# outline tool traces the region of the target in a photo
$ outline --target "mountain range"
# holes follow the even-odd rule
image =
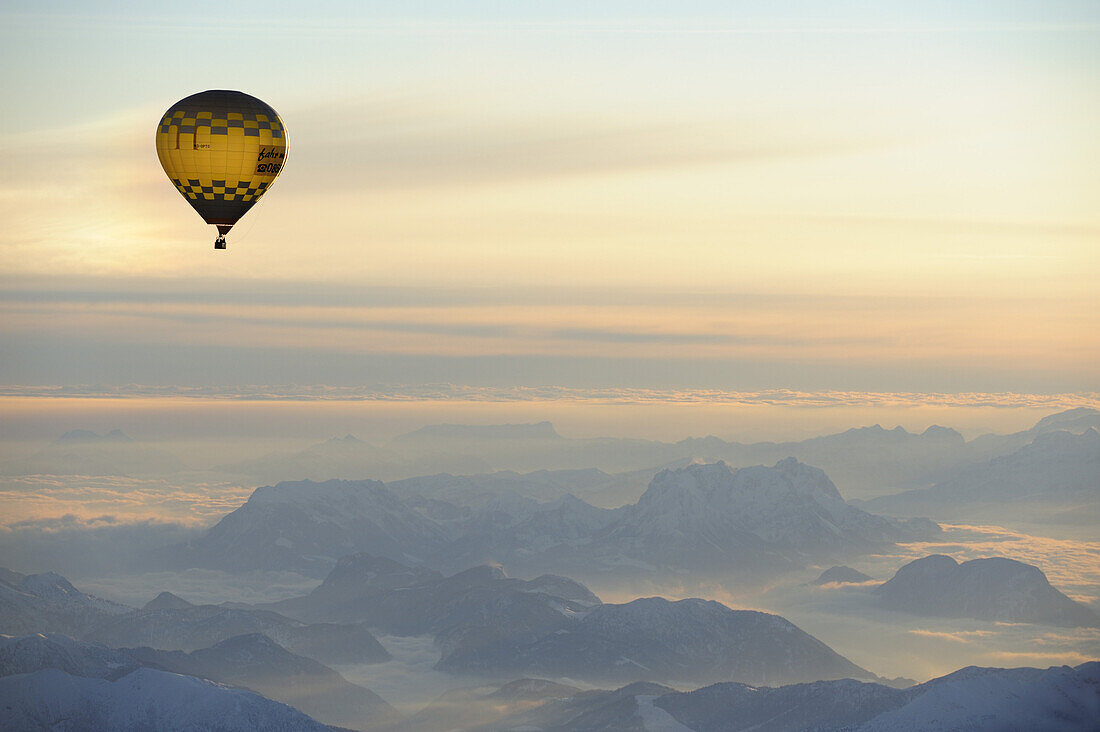
[[[772,685],[811,680],[853,677],[871,679],[875,677],[781,617],[761,612],[733,610],[715,601],[687,599],[674,602],[658,597],[638,599],[624,604],[604,604],[582,614],[553,631],[514,646],[503,653],[493,646],[457,647],[440,659],[439,669],[492,677],[539,676],[575,678],[597,683],[640,680],[664,682],[711,682],[717,680],[734,680]]]
[[[391,656],[363,624],[304,623],[268,610],[212,605],[195,605],[164,592],[142,609],[134,609],[80,592],[62,576],[52,573],[24,576],[16,586],[0,580],[0,633],[19,635],[48,632],[65,634],[115,647],[142,644],[164,649],[189,651],[207,647],[234,636],[262,632],[295,652],[330,663],[376,663],[388,660]]]
[[[227,467],[270,481],[297,478],[390,479],[430,473],[433,468],[458,473],[498,471],[549,472],[595,469],[616,474],[614,480],[601,483],[593,492],[579,483],[566,488],[589,502],[610,508],[636,500],[646,483],[633,478],[631,472],[654,474],[659,466],[678,467],[691,460],[722,461],[737,467],[774,463],[790,456],[824,469],[849,497],[864,499],[945,481],[957,471],[1015,451],[1044,434],[1060,430],[1079,434],[1092,427],[1100,429],[1100,410],[1080,407],[1045,417],[1028,430],[1006,435],[989,434],[967,441],[954,429],[934,425],[919,433],[874,425],[799,441],[738,443],[711,436],[669,442],[624,438],[565,438],[549,422],[511,425],[431,425],[394,438],[382,447],[370,446],[350,436],[327,441],[297,453],[275,455]]]
[[[102,476],[107,475],[160,475],[178,472],[187,468],[183,462],[169,452],[137,442],[117,429],[102,435],[86,430],[71,430],[30,456],[0,464],[0,474],[20,475],[33,474]]]
[[[278,569],[325,576],[337,558],[358,551],[386,557],[403,564],[429,566],[449,573],[492,561],[521,574],[560,573],[584,579],[651,575],[659,570],[750,574],[795,568],[811,558],[840,557],[877,550],[897,542],[933,537],[940,528],[928,520],[893,521],[848,505],[823,471],[786,458],[772,467],[732,469],[721,462],[660,471],[637,503],[614,510],[595,507],[569,494],[544,503],[504,488],[490,494],[463,478],[440,476],[387,485],[373,481],[290,482],[257,489],[243,506],[228,515],[182,552],[192,564],[225,570]]]
[[[876,498],[859,504],[867,510],[895,515],[927,515],[946,520],[978,520],[988,522],[1003,519],[1071,523],[1090,525],[1100,518],[1100,432],[1091,426],[1079,434],[1061,430],[1043,431],[1013,452],[955,470],[944,480],[934,486]]]
[[[441,654],[436,668],[450,673],[502,679],[533,675],[561,676],[598,682],[632,680],[696,682],[733,679],[772,683],[850,676],[876,678],[782,618],[765,613],[732,610],[720,603],[695,599],[672,602],[659,598],[646,598],[623,604],[604,604],[584,586],[567,578],[548,575],[529,580],[509,579],[498,567],[482,566],[447,577],[425,570],[406,567],[388,559],[361,554],[343,558],[325,581],[309,595],[266,606],[303,619],[357,621],[380,631],[397,635],[432,635]]]
[[[1071,732],[1094,729],[1100,714],[1100,661],[1071,667],[1005,669],[970,667],[904,690],[848,679],[773,687],[724,682],[684,693],[658,684],[639,682],[611,691],[586,691],[523,708],[472,729],[483,731],[550,730],[700,732],[854,732],[949,730],[1035,730]],[[421,727],[422,732],[443,731],[447,726]]]

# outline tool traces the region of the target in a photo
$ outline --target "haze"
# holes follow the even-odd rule
[[[1100,202],[1100,4],[1084,2],[419,3],[80,3],[65,1],[0,7],[0,694],[2,729],[569,730],[1093,729],[1100,714]],[[225,252],[161,172],[153,128],[168,104],[205,89],[238,89],[270,103],[285,123],[291,147],[282,176],[230,233]]]

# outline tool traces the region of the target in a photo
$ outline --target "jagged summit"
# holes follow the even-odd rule
[[[899,541],[917,531],[935,532],[936,525],[900,525],[847,504],[824,471],[787,457],[771,467],[761,466],[732,469],[723,462],[688,466],[659,472],[636,505],[629,507],[619,521],[609,527],[599,543],[609,549],[657,564],[688,566],[794,566],[804,554],[839,554]]]

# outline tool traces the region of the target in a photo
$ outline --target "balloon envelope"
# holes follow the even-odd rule
[[[207,223],[216,225],[223,236],[256,202],[269,188],[281,171],[287,155],[288,145],[286,130],[279,115],[263,101],[238,91],[209,90],[183,98],[165,112],[157,126],[156,147],[162,167],[177,189]]]

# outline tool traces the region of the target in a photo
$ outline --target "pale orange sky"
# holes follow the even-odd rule
[[[0,124],[0,265],[2,271],[0,384],[419,384],[436,381],[493,386],[528,386],[1065,393],[1100,392],[1100,256],[1100,90],[1095,80],[1100,34],[1096,5],[1067,2],[965,8],[933,2],[919,11],[898,2],[857,14],[843,5],[789,3],[663,5],[556,5],[554,10],[427,7],[403,14],[334,2],[277,18],[211,5],[186,20],[167,11],[88,11],[81,5],[13,5],[1,15],[7,117]],[[239,88],[269,101],[284,117],[292,144],[285,175],[233,232],[227,252],[211,251],[212,235],[166,180],[153,154],[152,127],[161,111],[179,97],[208,87]],[[229,41],[249,63],[214,61]]]

